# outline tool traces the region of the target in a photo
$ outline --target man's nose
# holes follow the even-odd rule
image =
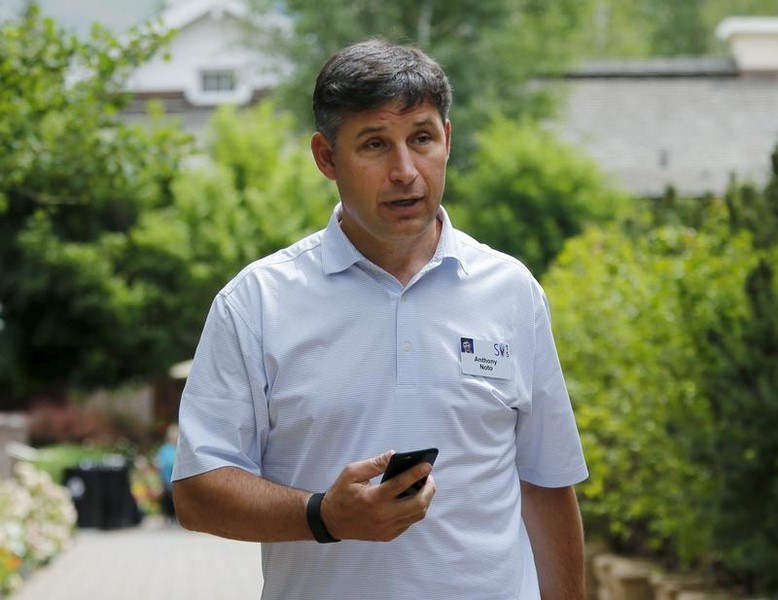
[[[412,183],[418,175],[418,171],[415,164],[413,154],[411,150],[404,146],[398,146],[396,150],[393,154],[390,172],[390,179],[395,182],[406,184]]]

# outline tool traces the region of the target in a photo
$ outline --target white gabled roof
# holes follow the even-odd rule
[[[778,17],[765,17],[754,16],[750,17],[728,17],[722,20],[718,25],[715,31],[717,37],[723,41],[727,41],[734,35],[778,35]]]
[[[248,13],[245,4],[238,0],[179,0],[166,8],[160,15],[163,26],[167,29],[182,29],[205,16],[210,16],[216,19],[222,18],[225,14],[238,18],[243,18]]]
[[[729,44],[731,53],[739,70],[743,72],[778,72],[778,17],[730,17],[721,21],[716,30],[716,35]]]

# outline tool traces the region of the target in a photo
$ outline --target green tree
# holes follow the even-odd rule
[[[121,270],[130,248],[128,235],[143,212],[170,203],[172,183],[187,142],[172,129],[148,131],[122,126],[116,115],[128,99],[121,91],[121,81],[127,70],[145,61],[164,44],[167,38],[152,30],[134,31],[121,43],[97,26],[85,43],[60,31],[33,6],[21,20],[5,23],[0,31],[0,264],[0,392],[5,406],[13,406],[30,395],[56,393],[69,384],[96,385],[164,369],[163,353],[143,337],[156,324],[145,293],[150,282],[135,281]]]
[[[450,172],[447,204],[458,225],[489,245],[520,258],[538,275],[542,274],[562,247],[566,239],[581,233],[587,224],[600,223],[612,220],[627,198],[611,187],[593,163],[558,141],[540,127],[527,122],[521,123],[499,117],[478,134],[472,167]]]
[[[724,241],[718,236],[675,225],[662,226],[635,238],[613,225],[605,229],[593,228],[567,245],[543,282],[551,301],[559,349],[582,434],[591,473],[590,479],[581,486],[582,507],[590,532],[604,534],[626,550],[652,553],[689,564],[709,557],[711,542],[705,507],[714,486],[711,472],[694,464],[688,455],[687,436],[695,430],[701,443],[709,444],[712,436],[712,420],[701,390],[700,364],[694,350],[694,340],[679,301],[679,283],[699,292],[694,318],[703,326],[717,322],[721,313],[734,317],[743,312],[742,282],[754,260],[747,237],[742,236]]]
[[[246,112],[223,106],[211,121],[204,154],[193,157],[189,138],[159,119],[149,128],[127,127],[117,115],[128,98],[121,91],[121,79],[126,70],[147,60],[167,39],[151,31],[133,33],[121,44],[98,27],[86,42],[67,37],[33,8],[24,20],[4,25],[0,37],[0,162],[0,394],[7,409],[37,395],[59,395],[74,387],[87,388],[164,375],[171,364],[192,356],[208,305],[219,288],[245,264],[325,225],[336,199],[335,186],[319,174],[310,156],[308,137],[294,134],[291,118],[267,103]],[[80,66],[78,79],[70,81],[73,64]]]
[[[710,471],[716,486],[709,511],[714,547],[721,562],[737,580],[752,589],[774,593],[778,592],[778,518],[775,509],[778,499],[778,445],[774,431],[778,422],[778,286],[775,275],[778,253],[774,251],[770,256],[762,257],[746,278],[747,313],[735,319],[715,324],[698,338],[700,356],[704,362],[703,390],[709,401],[716,434],[710,444],[697,446],[693,463]]]
[[[592,229],[569,242],[543,281],[552,303],[558,344],[585,445],[592,478],[581,486],[582,506],[590,533],[599,532],[624,548],[691,566],[714,567],[754,591],[777,592],[778,525],[773,507],[778,499],[778,448],[773,432],[778,424],[778,287],[774,273],[778,257],[778,151],[773,158],[776,175],[764,191],[734,184],[724,199],[683,200],[671,194],[618,225]]]
[[[746,300],[744,313],[724,318],[705,326],[690,318],[690,326],[702,367],[702,390],[709,402],[715,433],[710,444],[699,444],[696,435],[689,436],[690,453],[696,466],[711,471],[716,488],[709,510],[715,549],[720,562],[750,588],[778,594],[778,517],[774,508],[778,503],[778,439],[774,434],[778,421],[778,280],[775,271],[778,260],[778,148],[772,155],[773,177],[764,192],[733,183],[727,195],[730,231],[747,232],[753,241],[756,264],[751,267],[742,284]],[[685,289],[682,298],[686,315],[692,318],[697,297]]]
[[[472,135],[495,113],[511,117],[548,114],[552,106],[550,97],[541,89],[527,85],[528,81],[539,74],[557,71],[577,53],[576,38],[588,14],[589,1],[563,0],[544,1],[532,0],[433,0],[384,2],[372,0],[355,3],[342,0],[323,0],[314,4],[303,0],[290,0],[286,3],[294,30],[271,35],[267,30],[266,20],[259,19],[259,32],[254,31],[250,39],[263,52],[282,57],[277,64],[295,66],[291,79],[279,91],[282,105],[290,107],[306,127],[310,122],[310,99],[316,73],[328,56],[343,46],[371,36],[381,36],[392,41],[415,43],[428,52],[446,69],[456,93],[452,115],[456,127],[455,162],[462,162],[472,144]],[[267,0],[252,0],[255,14],[262,15],[275,4]]]
[[[198,308],[198,322],[203,319],[205,309],[217,290],[242,267],[254,260],[290,244],[300,237],[325,226],[336,200],[336,189],[318,171],[310,155],[308,137],[293,133],[290,115],[278,112],[268,100],[257,107],[239,112],[232,106],[220,106],[209,124],[206,143],[206,155],[201,158],[196,169],[182,172],[173,185],[171,207],[146,214],[132,238],[141,250],[133,258],[133,266],[147,277],[154,273],[161,279],[168,277],[165,267],[170,261],[156,255],[162,251],[174,257],[174,263],[185,265],[195,285],[189,298],[174,297],[177,306],[185,302]],[[199,332],[201,321],[193,328]]]
[[[724,18],[730,16],[775,16],[778,12],[774,0],[689,0],[682,2],[674,0],[596,0],[592,15],[591,26],[586,28],[584,35],[586,39],[581,55],[590,58],[601,57],[618,58],[687,55],[722,54],[727,51],[715,37],[715,26]]]

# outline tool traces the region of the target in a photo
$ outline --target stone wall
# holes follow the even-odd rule
[[[627,558],[605,552],[587,549],[587,600],[745,600],[744,596],[734,595],[730,592],[715,589],[711,582],[700,577],[664,573],[656,566],[646,561]]]
[[[0,413],[0,479],[8,478],[11,474],[14,458],[9,454],[9,450],[13,449],[14,444],[27,444],[28,440],[28,427],[25,415],[18,413]]]

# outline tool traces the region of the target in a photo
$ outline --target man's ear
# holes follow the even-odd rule
[[[317,132],[312,136],[311,143],[311,150],[318,169],[328,178],[335,181],[337,177],[336,168],[334,162],[334,154],[331,142],[321,132]]]
[[[451,136],[452,126],[450,120],[446,120],[444,125],[444,129],[446,145],[446,153],[447,161],[450,156],[451,142]]]

